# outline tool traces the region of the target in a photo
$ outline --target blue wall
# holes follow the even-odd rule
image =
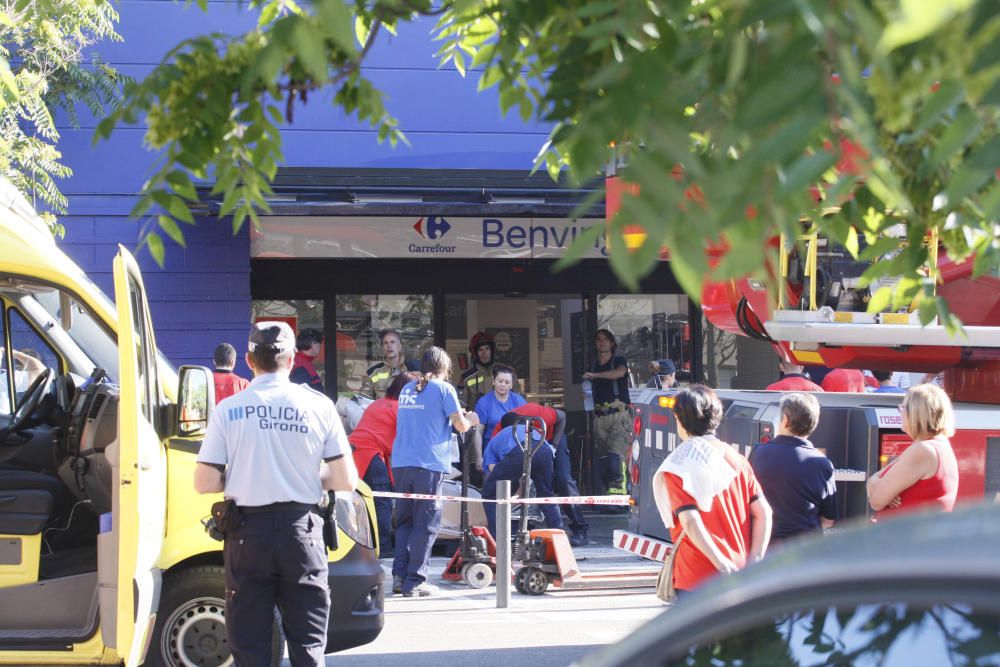
[[[522,122],[515,112],[503,118],[495,91],[477,92],[478,72],[472,72],[464,79],[450,66],[439,69],[433,55],[439,45],[429,35],[435,21],[427,19],[402,27],[395,37],[384,31],[364,66],[367,75],[389,96],[388,107],[399,120],[412,145],[379,145],[374,131],[331,107],[332,91],[323,91],[296,108],[293,124],[283,129],[285,166],[360,168],[530,169],[535,154],[547,138],[547,125]],[[168,243],[166,266],[161,271],[145,253],[140,254],[160,347],[175,363],[209,363],[216,343],[229,340],[242,354],[250,314],[248,233],[233,238],[228,223],[207,219],[195,228],[185,226],[188,249]],[[79,130],[62,121],[60,149],[75,175],[61,184],[70,201],[70,214],[62,220],[68,232],[61,246],[111,294],[111,262],[117,242],[134,249],[140,227],[126,217],[155,157],[142,146],[143,127],[120,127],[109,140],[93,145],[94,120],[83,114]],[[97,51],[126,74],[141,79],[183,38],[214,32],[237,34],[251,28],[257,19],[242,2],[210,2],[207,15],[193,5],[160,0],[124,0],[118,5],[124,42],[101,44]]]

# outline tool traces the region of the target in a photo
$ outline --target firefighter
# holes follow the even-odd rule
[[[591,370],[583,374],[583,378],[592,382],[594,406],[594,434],[595,448],[601,482],[605,485],[610,495],[627,495],[625,464],[632,437],[631,405],[628,388],[628,366],[625,358],[617,354],[617,346],[614,335],[609,329],[601,328],[595,333],[594,342],[597,354]]]
[[[466,409],[473,410],[480,397],[489,393],[493,388],[493,376],[492,371],[496,355],[495,339],[488,333],[479,331],[470,338],[469,350],[472,356],[472,365],[461,377],[461,388]]]
[[[380,334],[380,342],[383,353],[383,361],[374,364],[367,370],[365,382],[362,387],[362,392],[374,399],[383,398],[389,385],[398,374],[409,371],[415,372],[419,370],[419,364],[415,361],[405,359],[401,337],[398,331],[389,328]]]

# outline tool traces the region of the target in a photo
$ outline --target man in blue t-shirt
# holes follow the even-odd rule
[[[442,348],[432,347],[425,351],[421,363],[422,379],[406,384],[399,396],[396,431],[391,458],[395,491],[403,493],[439,495],[442,478],[451,468],[451,428],[463,433],[479,424],[476,413],[462,411],[454,387],[445,381],[450,371],[450,357]],[[433,594],[435,589],[426,583],[428,563],[441,520],[441,505],[433,500],[399,499],[396,504],[396,545],[393,566],[393,592],[409,597],[423,597]]]
[[[820,410],[818,401],[811,393],[789,393],[780,402],[780,420],[776,437],[755,447],[749,460],[767,500],[773,510],[773,523],[771,544],[797,536],[833,526],[836,515],[836,490],[833,465],[825,455],[814,448],[808,438],[818,425]]]
[[[512,481],[511,493],[518,491],[523,472],[524,452],[523,446],[527,439],[525,417],[509,411],[501,419],[500,423],[503,428],[491,440],[484,453],[484,470],[485,478],[482,490],[482,498],[495,500],[497,483],[502,480]],[[541,433],[532,427],[532,452],[531,479],[534,484],[536,497],[553,497],[555,447],[541,439]],[[541,510],[548,528],[563,528],[559,505],[542,505]],[[490,532],[496,536],[496,504],[485,502],[484,507]]]
[[[905,394],[906,390],[901,388],[893,383],[892,379],[893,373],[890,371],[873,370],[870,374],[879,382],[879,386],[870,393],[882,393]]]

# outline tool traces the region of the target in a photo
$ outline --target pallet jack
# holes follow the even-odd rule
[[[630,570],[611,570],[588,574],[581,572],[565,531],[561,529],[548,528],[531,530],[526,521],[522,521],[515,543],[512,560],[521,561],[521,567],[517,570],[514,580],[516,590],[522,594],[536,596],[544,594],[549,586],[565,590],[655,587],[661,568],[640,571]],[[530,481],[531,459],[537,448],[532,446],[533,440],[530,433],[532,425],[541,433],[540,444],[545,441],[545,425],[539,418],[527,417],[518,421],[526,424],[524,444],[519,443],[515,427],[515,439],[525,452],[521,483],[521,497],[527,498],[526,490]],[[528,502],[521,503],[521,516],[526,516]]]
[[[460,537],[459,546],[442,574],[442,579],[449,581],[463,581],[468,585],[476,589],[488,587],[494,581],[496,568],[496,544],[488,529],[481,526],[469,526],[469,502],[462,502],[460,510]],[[469,450],[471,446],[471,436],[467,433],[459,436],[460,440],[462,467],[462,498],[468,498],[470,467]]]

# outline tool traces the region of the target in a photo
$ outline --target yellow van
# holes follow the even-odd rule
[[[231,665],[226,639],[222,545],[207,536],[201,524],[215,498],[195,495],[192,480],[197,450],[215,400],[210,370],[186,365],[177,373],[157,351],[140,273],[132,256],[121,246],[113,265],[117,308],[58,247],[42,221],[9,182],[0,178],[0,558],[0,664]],[[333,600],[327,649],[331,652],[371,642],[383,626],[383,592],[371,493],[364,487],[354,494],[337,494],[336,505],[340,547],[330,554],[329,574]],[[276,640],[275,665],[281,660],[282,642]],[[280,619],[276,616],[274,635],[280,639]]]

